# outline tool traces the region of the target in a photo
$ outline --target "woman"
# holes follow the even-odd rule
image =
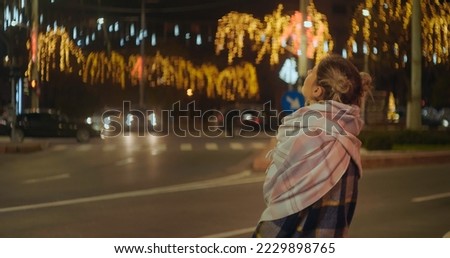
[[[360,74],[354,65],[347,60],[337,55],[329,55],[309,72],[302,88],[302,92],[308,105],[285,117],[277,135],[277,144],[270,154],[272,160],[266,172],[266,178],[263,191],[267,207],[263,213],[254,233],[253,237],[346,237],[355,210],[359,179],[362,171],[359,151],[361,144],[357,137],[363,125],[360,115],[360,106],[364,91]]]

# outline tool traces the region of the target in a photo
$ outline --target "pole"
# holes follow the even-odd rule
[[[303,85],[303,81],[305,80],[307,74],[308,68],[307,58],[306,54],[307,50],[307,42],[306,31],[304,25],[304,21],[306,21],[307,13],[307,7],[309,4],[309,0],[300,0],[299,4],[300,6],[300,11],[302,15],[303,25],[302,23],[301,30],[301,39],[300,44],[301,44],[300,48],[301,52],[298,57],[298,68],[300,79],[300,85]]]
[[[10,138],[12,142],[17,142],[16,133],[16,88],[15,76],[13,71],[13,67],[11,65],[11,73],[10,77],[11,87],[11,110],[12,108],[11,117],[11,138]]]
[[[35,109],[39,108],[39,97],[40,91],[39,86],[40,88],[39,79],[39,59],[38,61],[39,55],[38,37],[39,31],[38,32],[39,24],[39,9],[38,11],[39,0],[32,0],[32,12],[31,16],[32,20],[32,26],[30,34],[31,42],[32,45],[31,50],[31,58],[32,68],[30,78],[33,81],[35,81],[35,89],[31,89],[31,108]]]
[[[412,57],[411,80],[411,88],[410,93],[408,97],[407,110],[407,121],[406,128],[412,130],[420,130],[422,126],[421,125],[421,91],[422,69],[421,37],[421,9],[420,0],[413,0],[412,11]]]
[[[144,107],[144,85],[145,87],[144,80],[145,76],[144,75],[145,55],[145,45],[144,34],[146,25],[145,16],[145,1],[147,0],[141,0],[141,28],[140,35],[141,39],[140,46],[140,52],[142,63],[140,69],[140,77],[139,98],[139,105],[140,107]]]

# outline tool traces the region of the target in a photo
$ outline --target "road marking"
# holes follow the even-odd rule
[[[210,150],[214,150],[215,151],[219,149],[218,144],[216,143],[206,143],[205,146],[206,149],[212,151]]]
[[[256,227],[251,227],[247,228],[235,230],[220,233],[204,236],[200,237],[202,238],[227,238],[237,236],[244,234],[248,234],[254,232],[254,231]]]
[[[117,146],[116,145],[108,144],[103,146],[102,151],[109,152],[113,151],[117,149]]]
[[[86,203],[121,199],[125,198],[129,198],[169,193],[198,190],[228,186],[241,185],[250,183],[261,182],[264,180],[264,176],[253,177],[249,177],[252,172],[247,170],[240,173],[224,177],[213,179],[195,182],[155,188],[126,192],[96,196],[58,201],[11,207],[0,208],[0,213],[3,213],[21,211],[45,208],[66,206],[70,205]]]
[[[118,166],[123,166],[134,163],[135,159],[134,161],[134,158],[130,157],[129,158],[122,160],[119,161],[115,163],[117,167]]]
[[[244,145],[241,143],[235,142],[231,142],[230,144],[230,148],[234,150],[242,150],[244,149]]]
[[[143,146],[142,148],[142,145],[138,144],[134,145],[128,145],[124,146],[124,150],[126,150],[128,152],[137,152],[141,150],[142,150]]]
[[[252,145],[253,148],[258,149],[262,149],[266,147],[267,145],[267,143],[261,142],[253,142]]]
[[[78,151],[83,152],[88,151],[92,149],[92,145],[88,144],[84,144],[79,146],[75,149]]]
[[[450,238],[450,231],[446,233],[443,237],[444,238]]]
[[[70,175],[66,173],[67,174],[63,174],[52,176],[41,178],[29,179],[24,181],[23,183],[26,184],[32,184],[51,181],[57,180],[70,178]]]
[[[449,198],[450,196],[450,192],[446,192],[448,193],[443,193],[432,195],[420,197],[413,198],[412,201],[413,202],[421,202],[430,201],[438,199]]]
[[[68,147],[68,145],[57,145],[52,148],[54,151],[62,151],[67,149]]]
[[[151,146],[150,145],[150,149],[151,155],[153,155],[154,156],[159,154],[167,150],[167,145],[165,144],[157,144],[159,145]]]
[[[183,151],[192,151],[192,144],[188,143],[182,143],[184,144],[180,144],[180,150]]]

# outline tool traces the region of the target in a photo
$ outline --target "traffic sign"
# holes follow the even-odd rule
[[[281,101],[282,109],[282,110],[286,112],[293,112],[303,106],[304,106],[304,96],[296,90],[290,90],[283,94]]]

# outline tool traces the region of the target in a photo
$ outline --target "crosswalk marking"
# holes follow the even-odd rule
[[[112,152],[120,150],[131,152],[145,151],[151,153],[151,155],[157,155],[167,151],[177,149],[181,151],[192,151],[195,149],[203,149],[209,151],[230,150],[239,151],[255,149],[257,150],[264,149],[268,144],[264,142],[249,142],[251,143],[233,141],[235,142],[231,142],[222,144],[215,142],[205,142],[202,148],[201,145],[195,145],[192,143],[182,143],[174,145],[163,143],[157,143],[149,144],[141,143],[122,146],[121,144],[110,143],[102,145],[88,144],[75,145],[63,144],[58,144],[51,147],[51,151],[63,151],[71,149],[78,152],[98,151],[107,152]]]
[[[192,151],[192,144],[188,143],[183,143],[181,144],[180,145],[180,150],[183,151]]]
[[[167,145],[165,144],[156,144],[158,145],[150,146],[150,153],[154,156],[166,151],[167,151]]]
[[[232,142],[231,144],[230,142],[230,148],[234,150],[244,150],[244,145],[241,143],[236,142]]]
[[[253,142],[252,145],[253,148],[256,149],[262,149],[266,147],[267,145],[266,143],[262,142]]]
[[[217,144],[218,143],[206,143],[205,146],[206,149],[209,150],[218,150],[219,148]]]
[[[110,152],[115,150],[118,148],[116,147],[118,146],[109,144],[104,146],[103,146],[102,150],[106,152]]]
[[[88,144],[81,144],[83,145],[79,145],[76,149],[77,149],[77,151],[85,152],[86,151],[90,151],[88,150],[92,149],[92,145]]]
[[[60,144],[62,145],[57,145],[52,148],[54,151],[62,151],[67,149],[68,147],[68,145],[64,144]]]
[[[159,144],[155,146],[150,147],[153,148],[157,149],[161,151],[166,151],[167,149],[167,145],[165,144]]]

